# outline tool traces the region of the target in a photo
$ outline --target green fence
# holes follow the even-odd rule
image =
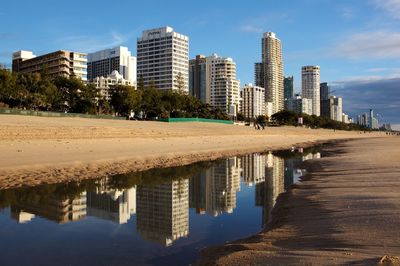
[[[21,115],[31,116],[52,117],[73,117],[86,118],[105,119],[109,119],[126,120],[126,118],[124,117],[117,117],[109,115],[93,115],[76,113],[72,113],[50,112],[42,111],[24,110],[18,109],[0,108],[0,114]]]
[[[220,120],[214,119],[196,118],[161,118],[160,121],[165,122],[202,122],[215,123],[228,124],[232,124],[235,122],[228,120]]]

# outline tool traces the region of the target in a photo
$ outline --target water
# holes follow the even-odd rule
[[[320,157],[316,149],[309,149],[249,155],[193,164],[186,166],[153,170],[93,180],[6,190],[0,191],[0,243],[1,265],[185,265],[195,262],[201,249],[208,246],[217,245],[252,235],[260,231],[271,219],[271,211],[279,194],[288,189],[305,172],[300,167],[302,161]]]

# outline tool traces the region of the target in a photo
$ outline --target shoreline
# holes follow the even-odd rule
[[[335,145],[328,145],[322,150],[329,155],[320,159],[304,162],[307,174],[301,178],[301,182],[293,185],[290,189],[279,196],[272,212],[272,220],[262,232],[221,246],[209,247],[202,251],[200,258],[196,265],[252,265],[319,265],[336,264],[345,265],[350,264],[377,265],[385,259],[386,265],[398,265],[400,250],[400,233],[397,229],[400,224],[397,217],[400,212],[400,195],[398,191],[399,183],[400,163],[397,159],[400,153],[396,148],[400,143],[400,137],[387,139],[371,138],[334,142]]]
[[[257,131],[248,127],[202,123],[169,124],[153,122],[98,120],[75,118],[49,118],[14,116],[0,116],[1,126],[0,131],[0,159],[0,189],[83,180],[155,168],[186,165],[198,161],[207,161],[224,157],[291,148],[293,146],[312,146],[322,142],[359,138],[383,137],[381,133],[361,134],[357,132],[342,132],[322,129],[314,130],[294,127],[268,128],[264,131]]]

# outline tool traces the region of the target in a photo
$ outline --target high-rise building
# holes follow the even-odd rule
[[[303,66],[302,69],[302,96],[303,98],[312,99],[313,109],[312,115],[320,116],[320,67],[318,66]]]
[[[262,62],[264,79],[265,97],[265,102],[271,102],[273,106],[273,113],[279,112],[284,109],[284,85],[282,52],[281,41],[276,37],[275,33],[271,32],[267,32],[263,34],[262,43]]]
[[[342,119],[343,109],[343,102],[342,97],[338,97],[332,96],[330,97],[333,98],[333,106],[331,110],[332,110],[331,117],[331,119],[341,122],[342,122],[343,118]]]
[[[330,86],[329,88],[328,83],[324,82],[325,83],[320,83],[320,98],[321,104],[322,106],[322,101],[324,100],[328,100],[330,96]]]
[[[251,84],[246,84],[244,88],[242,89],[241,94],[242,101],[241,106],[241,112],[244,116],[246,118],[253,119],[257,117],[257,116],[264,115],[266,114],[265,105],[265,89],[261,87],[255,86]]]
[[[285,109],[300,114],[304,113],[310,115],[312,115],[312,99],[303,98],[300,96],[295,96],[297,97],[286,99],[285,100]]]
[[[182,237],[186,237],[189,232],[189,210],[188,179],[170,180],[160,184],[145,184],[137,186],[137,230],[143,239],[155,242],[169,247],[174,241]]]
[[[31,51],[20,51],[13,53],[12,64],[12,71],[26,74],[37,73],[44,73],[52,77],[58,76],[71,77],[75,76],[86,82],[87,78],[87,56],[85,53],[66,51],[60,50],[58,51],[39,56],[34,55]]]
[[[258,63],[260,62],[256,63],[255,64],[255,68],[254,79],[255,85],[261,87],[265,88],[264,83],[264,70],[263,63]]]
[[[132,56],[130,52],[127,47],[120,46],[111,49],[107,49],[92,53],[89,53],[87,57],[88,61],[87,65],[88,79],[90,81],[94,80],[97,77],[106,77],[110,75],[113,71],[117,71],[122,75],[124,79],[129,81],[132,83],[136,83],[136,57]]]
[[[210,92],[208,90],[207,92],[206,75],[207,75],[206,68],[206,57],[202,55],[197,55],[196,58],[189,61],[189,94],[200,100],[204,103],[206,103],[206,99],[210,97],[211,96],[206,94]]]
[[[379,128],[379,124],[378,119],[377,120],[374,116],[374,112],[373,109],[370,109],[369,112],[369,123],[367,123],[368,127],[371,129],[377,129]]]
[[[166,89],[181,90],[184,92],[188,92],[189,66],[189,38],[182,34],[176,32],[170,27],[162,27],[143,31],[141,37],[137,39],[137,77],[139,81],[142,80],[145,86],[153,85],[160,89]]]
[[[284,78],[284,99],[289,99],[293,98],[294,94],[294,83],[293,76],[289,76]]]
[[[206,102],[214,107],[219,108],[229,114],[234,115],[239,110],[240,100],[240,81],[236,77],[236,64],[231,57],[220,57],[215,54],[206,58]]]

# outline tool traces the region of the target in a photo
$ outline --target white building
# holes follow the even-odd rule
[[[188,92],[189,62],[189,38],[186,36],[176,32],[170,27],[162,27],[143,31],[141,37],[137,39],[137,68],[138,80],[142,79],[146,87],[153,84],[159,89],[172,89],[177,90],[180,86],[181,81],[183,86],[181,89],[185,92]],[[182,78],[181,80],[177,79],[179,74]]]
[[[343,112],[343,101],[342,97],[338,97],[332,96],[330,97],[333,98],[333,102],[332,111],[333,111],[331,115],[331,119],[341,122],[342,122],[343,118],[342,116]]]
[[[251,84],[246,84],[241,93],[242,94],[242,98],[241,111],[244,116],[245,117],[251,119],[261,115],[265,115],[266,114],[265,95],[265,89],[261,87],[255,86]]]
[[[300,114],[304,113],[310,115],[312,115],[312,108],[313,106],[312,101],[313,103],[312,99],[303,98],[300,96],[295,96],[297,97],[285,100],[285,109]]]
[[[88,58],[87,68],[88,76],[88,80],[91,81],[98,77],[106,77],[114,71],[118,71],[122,75],[124,79],[130,81],[133,85],[136,81],[136,57],[132,56],[131,52],[129,51],[127,47],[120,46],[111,49],[107,49],[103,50],[93,53],[88,54],[87,58]]]
[[[206,102],[210,104],[214,107],[219,108],[229,114],[239,111],[240,99],[240,81],[236,77],[236,64],[231,57],[220,57],[214,53],[213,55],[206,58]]]
[[[281,41],[276,37],[275,33],[271,32],[267,32],[263,34],[262,43],[262,67],[263,83],[265,90],[265,102],[272,102],[273,106],[273,114],[278,112],[284,109],[284,84],[282,52]]]
[[[124,77],[116,71],[113,71],[111,74],[106,77],[100,76],[102,77],[96,77],[91,83],[95,85],[98,90],[99,88],[101,96],[105,97],[105,99],[110,100],[111,98],[110,88],[113,86],[120,85],[130,86],[134,86],[134,82],[129,80],[124,79]]]
[[[302,96],[303,98],[312,99],[312,114],[315,115],[320,116],[320,67],[318,66],[303,66],[302,69]]]

